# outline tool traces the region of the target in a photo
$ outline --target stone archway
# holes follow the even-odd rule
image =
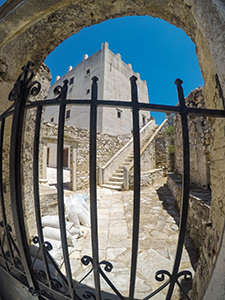
[[[224,34],[225,22],[225,5],[219,0],[205,0],[201,1],[191,0],[162,0],[158,1],[150,0],[110,0],[105,1],[93,0],[82,1],[68,0],[63,1],[55,0],[42,2],[35,0],[9,0],[1,7],[0,16],[0,65],[1,111],[8,105],[6,99],[14,81],[19,74],[21,66],[25,64],[28,60],[32,60],[38,68],[47,55],[61,42],[84,27],[90,26],[111,18],[133,15],[148,15],[161,18],[183,29],[191,38],[195,44],[198,58],[205,82],[205,99],[208,107],[223,109],[223,93],[225,93],[225,38]],[[206,224],[208,234],[205,240],[195,281],[193,299],[211,299],[210,292],[212,291],[214,299],[222,299],[225,293],[224,274],[218,267],[219,261],[224,259],[224,254],[222,242],[225,214],[225,203],[224,196],[225,192],[224,181],[225,174],[224,161],[225,154],[224,121],[218,120],[212,120],[214,135],[211,169],[212,193],[213,198],[210,223]],[[214,281],[217,276],[217,288],[213,291]],[[214,267],[216,260],[218,264]],[[210,280],[209,288],[207,288]]]

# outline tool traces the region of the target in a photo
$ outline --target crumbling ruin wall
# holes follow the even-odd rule
[[[64,137],[69,139],[69,140],[77,142],[77,150],[76,154],[77,160],[77,167],[76,165],[77,173],[77,189],[86,189],[89,185],[89,130],[74,127],[65,125],[64,130]],[[102,166],[120,149],[128,142],[131,137],[130,135],[113,136],[106,134],[101,133],[97,133],[97,166]],[[44,137],[48,137],[57,136],[58,124],[49,122],[44,122],[42,126],[42,133]]]
[[[212,144],[212,130],[210,122],[208,118],[203,116],[193,115],[189,115],[188,120],[189,137],[190,157],[190,177],[191,183],[206,189],[210,187],[210,152]],[[175,131],[175,172],[180,175],[183,173],[182,140],[182,134],[180,116],[176,115],[174,119]],[[197,88],[191,92],[185,100],[186,106],[188,107],[205,108],[204,93],[202,88]]]
[[[22,168],[23,192],[24,215],[25,219],[28,239],[31,240],[32,236],[32,232],[36,231],[36,219],[34,205],[33,175],[33,156],[34,144],[35,128],[35,124],[37,108],[33,108],[26,110],[25,119],[23,130],[22,147],[22,162],[21,164]],[[43,100],[47,98],[51,80],[51,74],[49,68],[43,63],[39,71],[36,75],[34,79],[41,83],[41,89],[38,95],[34,97],[29,97],[29,101],[34,101]],[[40,151],[39,159],[43,155]],[[40,198],[42,201],[42,197],[40,194]],[[32,226],[29,225],[32,224]]]
[[[33,203],[33,153],[34,135],[36,115],[37,108],[31,108],[26,111],[25,118],[24,131],[22,145],[22,172],[24,185],[23,190],[26,206],[26,211],[28,212],[33,209],[34,204]],[[41,67],[34,79],[41,83],[41,89],[39,93],[36,97],[29,97],[31,101],[43,100],[47,98],[50,85],[51,78],[51,74],[49,68],[43,63]],[[40,151],[40,159],[42,154]]]
[[[33,150],[34,132],[36,112],[36,108],[27,110],[24,117],[23,135],[22,139],[21,172],[23,183],[22,195],[23,199],[23,203],[25,219],[25,225],[29,214],[34,211],[33,179]],[[12,118],[11,116],[6,119],[6,130],[4,134],[3,145],[3,194],[4,198],[5,210],[7,222],[12,228],[12,236],[15,236],[14,224],[11,206],[10,183],[10,172],[9,168],[11,135]],[[44,63],[41,67],[34,79],[42,83],[42,88],[40,92],[36,98],[29,97],[29,100],[34,101],[43,99],[48,96],[48,91],[50,84],[51,76],[50,72],[48,68]],[[33,223],[34,227],[36,225]]]

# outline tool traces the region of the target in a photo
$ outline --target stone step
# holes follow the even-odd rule
[[[118,171],[122,173],[123,173],[123,167],[121,166],[115,171],[117,172]]]
[[[120,182],[122,185],[123,181],[123,177],[114,176],[114,175],[109,179],[110,183],[111,181],[115,182],[113,181]]]
[[[123,183],[120,181],[113,181],[109,180],[104,183],[106,184],[119,186]]]
[[[129,166],[130,164],[130,162],[123,162],[119,168],[119,170],[122,166],[122,168],[126,166]]]
[[[127,157],[124,161],[131,162],[133,160],[133,156],[132,158]]]
[[[117,172],[115,171],[112,175],[112,177],[117,177],[121,179],[122,177],[123,179],[123,172]]]
[[[112,189],[122,191],[123,190],[120,184],[119,186],[109,184],[107,183],[104,184],[102,184],[101,187],[108,188],[108,189]]]
[[[113,174],[113,175],[121,177],[123,177],[123,170],[121,170],[117,169]]]
[[[101,185],[101,186],[106,188],[119,190],[123,190],[122,185],[123,187],[123,171],[124,167],[126,167],[130,165],[133,160],[133,152],[130,152],[118,168],[113,172],[112,176],[108,181]],[[148,136],[140,140],[141,147],[142,147],[147,143],[154,133],[155,131],[158,127],[158,125],[155,126],[155,127]]]

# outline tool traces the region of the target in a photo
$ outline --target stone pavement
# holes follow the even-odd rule
[[[138,261],[136,284],[135,297],[142,299],[163,284],[155,280],[155,272],[162,269],[172,272],[173,264],[176,252],[178,233],[178,227],[177,225],[179,218],[173,199],[168,189],[165,185],[165,178],[162,178],[149,187],[143,189],[141,193],[141,210]],[[102,188],[98,188],[98,209],[100,261],[106,260],[112,263],[113,267],[112,271],[106,274],[123,296],[128,296],[129,290],[130,265],[131,255],[132,233],[132,203],[133,195],[132,191],[116,191]],[[78,239],[75,250],[70,254],[73,276],[76,281],[81,280],[87,273],[91,269],[91,265],[85,266],[80,263],[81,256],[88,255],[92,257],[90,228],[86,228],[86,232],[83,237]],[[180,271],[185,270],[189,270],[193,273],[188,253],[184,248],[180,267]],[[93,281],[93,271],[82,283],[94,288]],[[166,288],[151,299],[161,300],[165,299]],[[101,283],[102,290],[112,293],[111,289],[102,278]],[[181,299],[179,290],[177,288],[172,299]]]

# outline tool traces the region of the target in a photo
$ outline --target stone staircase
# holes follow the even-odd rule
[[[124,179],[124,170],[125,166],[127,168],[129,167],[133,160],[133,151],[130,151],[127,155],[125,159],[121,162],[120,166],[115,170],[110,178],[103,184],[100,185],[103,187],[118,190],[122,190],[124,189],[123,185]],[[144,146],[149,140],[157,129],[158,127],[159,126],[155,124],[152,130],[148,136],[142,139],[140,135],[140,148],[142,149]]]

